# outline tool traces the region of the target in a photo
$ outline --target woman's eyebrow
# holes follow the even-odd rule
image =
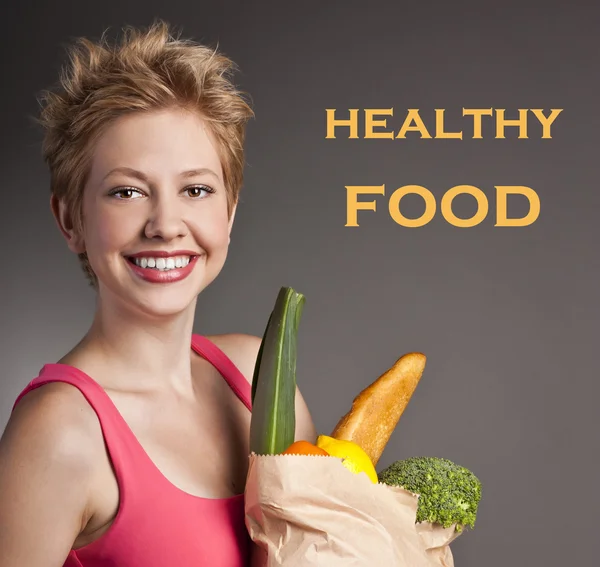
[[[188,170],[181,173],[181,177],[190,177],[204,175],[206,174],[214,176],[216,179],[221,180],[220,176],[216,172],[209,168],[205,167]]]
[[[135,178],[147,183],[149,179],[147,175],[140,171],[130,167],[123,167],[117,167],[111,170],[104,176],[103,180],[117,173],[125,174],[130,177]],[[205,167],[201,167],[183,171],[179,176],[186,178],[208,174],[220,181],[221,177],[216,172],[209,168]]]

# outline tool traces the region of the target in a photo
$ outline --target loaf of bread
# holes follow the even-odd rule
[[[425,368],[426,358],[425,354],[415,352],[406,354],[397,360],[394,365],[369,386],[362,391],[354,400],[350,411],[338,422],[331,436],[337,439],[355,442],[368,454],[375,466],[378,462],[401,416],[405,410],[419,382]]]

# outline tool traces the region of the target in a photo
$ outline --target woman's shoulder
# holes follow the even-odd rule
[[[251,384],[259,348],[262,340],[261,338],[250,334],[238,333],[226,333],[228,334],[205,335],[203,336],[210,341],[222,351],[240,371]]]
[[[250,384],[252,384],[255,365],[262,338],[257,336],[239,333],[231,333],[233,334],[211,335],[207,335],[204,337],[212,342],[225,353],[247,379]],[[296,401],[296,438],[315,441],[317,435],[314,423],[312,417],[305,400],[299,388],[297,388]]]
[[[31,456],[44,461],[50,461],[64,467],[75,470],[84,470],[88,467],[93,468],[102,447],[102,432],[95,412],[78,389],[68,384],[60,382],[51,382],[31,389],[16,404],[7,424],[2,437],[2,444],[5,450]]]
[[[3,526],[5,541],[11,540],[10,548],[20,557],[24,555],[41,560],[42,555],[54,557],[64,556],[81,530],[88,522],[92,514],[91,497],[103,448],[99,425],[82,396],[75,388],[63,383],[48,383],[26,393],[17,403],[0,440],[0,522]],[[51,526],[52,537],[48,537],[48,526]]]

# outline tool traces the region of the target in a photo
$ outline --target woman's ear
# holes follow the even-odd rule
[[[73,219],[63,201],[60,200],[53,194],[50,199],[50,207],[57,224],[60,230],[67,242],[69,249],[73,252],[79,254],[85,252],[85,247],[82,236],[74,228]]]

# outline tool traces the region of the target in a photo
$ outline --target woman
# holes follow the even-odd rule
[[[172,37],[166,24],[160,22],[146,30],[128,29],[118,45],[81,39],[72,49],[69,66],[58,91],[44,97],[41,121],[47,131],[43,150],[51,172],[51,209],[71,251],[78,255],[98,297],[95,317],[85,337],[57,363],[47,364],[19,397],[0,444],[0,567],[102,567],[239,567],[247,565],[250,545],[244,523],[243,494],[247,469],[251,379],[260,338],[241,334],[204,337],[192,334],[197,295],[217,277],[225,262],[242,179],[244,131],[252,110],[229,80],[233,62],[209,48]],[[297,439],[315,440],[317,435],[301,394],[297,395]]]

